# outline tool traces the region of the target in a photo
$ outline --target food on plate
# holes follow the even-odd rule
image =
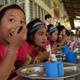
[[[34,68],[25,68],[21,70],[21,72],[27,75],[30,75],[34,73],[35,72]]]

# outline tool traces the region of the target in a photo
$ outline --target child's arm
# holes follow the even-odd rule
[[[12,32],[11,29],[9,33],[12,34],[8,36],[6,40],[9,44],[8,46],[8,50],[7,55],[6,55],[4,60],[0,63],[0,71],[1,69],[0,74],[0,80],[7,80],[12,71],[12,70],[14,66],[15,60],[16,62],[16,58],[18,51],[19,47],[22,45],[26,38],[26,30],[27,32],[26,27],[25,25],[22,30],[21,30],[19,34],[17,34],[17,30],[14,31],[14,33],[10,33]]]
[[[44,61],[44,60],[48,60],[49,54],[49,52],[48,54],[45,50],[44,52],[40,52],[38,56],[36,57],[35,58],[33,63],[40,63]]]
[[[10,52],[9,50],[8,53],[4,60],[0,65],[0,71],[1,69],[0,74],[0,80],[7,80],[13,69],[16,58],[17,53],[16,55],[17,51],[17,49],[12,47],[9,48]]]

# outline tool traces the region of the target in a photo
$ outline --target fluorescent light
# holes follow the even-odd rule
[[[74,20],[74,24],[75,28],[80,27],[80,20]]]
[[[80,18],[80,16],[76,16],[76,18]]]
[[[70,30],[75,34],[76,32],[76,30]]]

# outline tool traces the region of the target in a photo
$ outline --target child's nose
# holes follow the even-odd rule
[[[44,36],[43,39],[45,42],[47,40],[47,36]]]

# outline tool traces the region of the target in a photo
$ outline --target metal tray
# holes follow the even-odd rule
[[[21,72],[22,69],[30,67],[34,67],[38,65],[27,65],[17,70],[17,74],[22,77],[28,79],[26,78],[35,79],[43,79],[48,80],[46,79],[50,80],[61,79],[65,79],[75,77],[79,75],[80,75],[80,71],[77,70],[77,65],[76,64],[68,63],[64,63],[64,70],[65,72],[64,77],[60,77],[52,78],[47,77],[45,73],[44,72],[44,71],[40,73],[36,73],[40,75],[36,76],[27,75]],[[43,64],[39,64],[38,66],[40,67],[44,67]],[[71,72],[70,70],[71,68]],[[73,69],[72,70],[72,68],[73,68]],[[75,69],[74,70],[74,68],[75,68]]]

